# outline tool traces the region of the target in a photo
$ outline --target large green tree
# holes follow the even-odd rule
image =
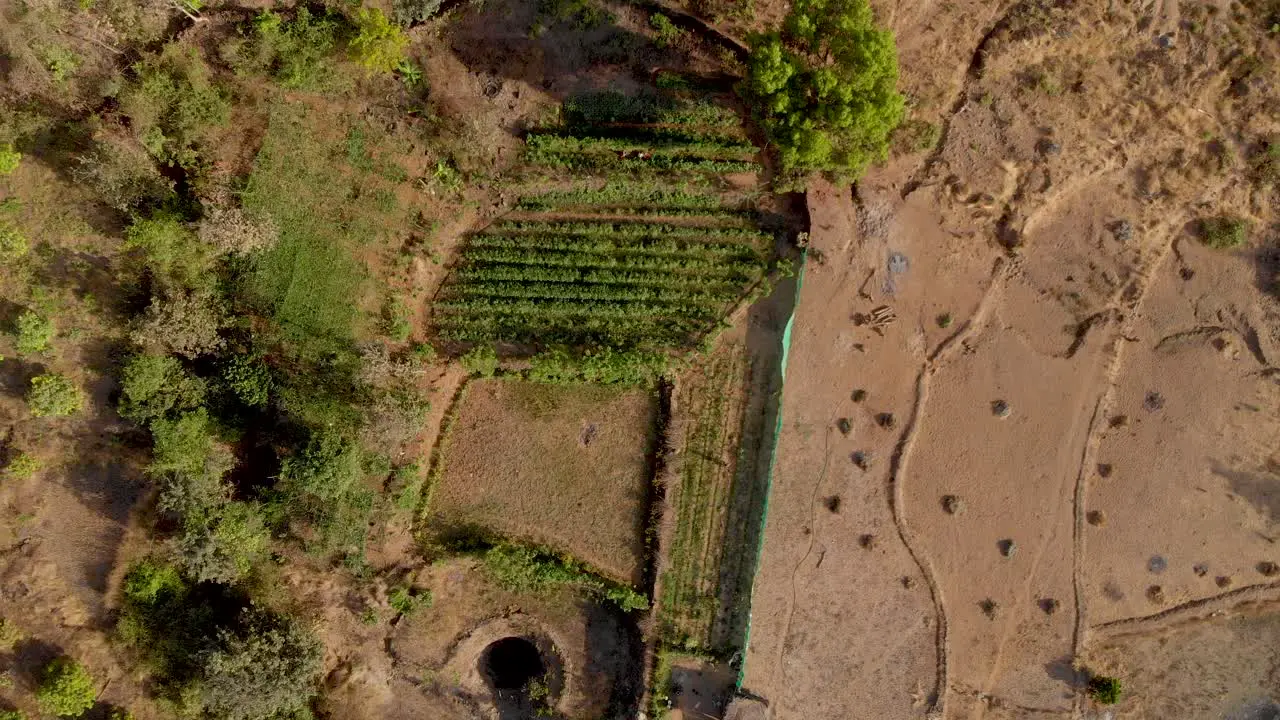
[[[776,147],[784,170],[825,171],[838,175],[859,176],[869,164],[886,158],[890,135],[902,118],[904,103],[896,88],[898,72],[895,42],[891,32],[877,27],[868,0],[795,0],[781,30],[754,36],[744,91],[769,138]]]

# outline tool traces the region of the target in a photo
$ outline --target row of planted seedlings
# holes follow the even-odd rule
[[[662,642],[685,651],[714,652],[722,645],[716,629],[721,616],[722,566],[728,518],[736,468],[738,439],[745,398],[742,387],[748,360],[743,347],[736,344],[717,351],[681,389],[677,405],[686,418],[679,447],[678,483],[674,495],[675,527],[662,580],[660,631]]]
[[[467,341],[510,341],[629,347],[644,344],[687,348],[716,326],[729,306],[764,274],[772,247],[772,235],[756,229],[751,209],[710,205],[710,196],[674,193],[664,195],[607,185],[601,188],[558,191],[524,200],[516,211],[469,237],[441,298],[434,304],[437,330],[444,338]]]

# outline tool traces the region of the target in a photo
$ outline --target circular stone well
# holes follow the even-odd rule
[[[495,641],[486,648],[480,660],[481,670],[487,681],[498,691],[509,690],[520,690],[527,687],[530,682],[542,678],[546,673],[547,669],[537,646],[527,638],[512,636]]]

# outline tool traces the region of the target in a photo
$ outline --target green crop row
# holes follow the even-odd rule
[[[650,218],[677,217],[702,222],[714,227],[752,227],[756,213],[752,210],[725,209],[711,210],[696,208],[676,208],[656,206],[637,207],[631,206],[588,205],[586,206],[560,206],[554,210],[561,212],[599,216],[603,220],[607,220],[611,216]],[[546,208],[535,208],[539,213]]]
[[[647,123],[669,125],[689,125],[719,127],[741,127],[741,120],[733,109],[712,101],[681,100],[659,95],[628,95],[614,91],[581,94],[570,98],[563,105],[563,112],[566,123],[573,126],[592,125],[615,123]]]
[[[748,159],[758,152],[754,145],[744,140],[694,140],[686,138],[667,138],[661,139],[625,136],[578,136],[553,133],[534,133],[526,136],[526,145],[531,151],[545,153],[611,153],[643,152],[653,155],[685,155],[690,157],[719,159]]]
[[[501,341],[523,343],[604,346],[621,348],[657,345],[686,345],[708,329],[706,324],[674,323],[668,320],[632,320],[577,318],[539,318],[505,317],[450,316],[438,319],[436,333],[444,339],[471,342]]]
[[[571,152],[542,150],[534,146],[526,149],[525,159],[532,163],[571,170],[612,170],[709,173],[718,174],[753,172],[759,170],[759,165],[754,162],[706,158],[688,154],[652,154],[647,157],[631,157],[621,158],[611,154],[582,154]]]
[[[450,286],[447,291],[447,297],[484,297],[581,300],[624,301],[653,301],[665,303],[686,303],[722,307],[733,298],[732,294],[716,293],[683,289],[656,288],[640,286],[491,281],[458,284]]]
[[[752,228],[680,226],[657,223],[619,221],[588,222],[579,221],[500,220],[489,226],[482,234],[536,233],[541,234],[569,234],[585,236],[628,238],[699,237],[734,240],[743,243],[772,243],[772,235]]]
[[[663,271],[642,271],[562,267],[542,267],[527,265],[479,265],[459,268],[454,275],[455,282],[491,281],[581,283],[674,288],[698,288],[710,292],[725,292],[739,289],[754,277],[746,275],[725,279],[712,279],[699,275],[674,274]]]
[[[565,206],[622,205],[648,206],[670,208],[694,208],[717,209],[726,205],[721,194],[692,191],[687,187],[674,187],[666,183],[659,184],[632,182],[605,183],[600,188],[578,188],[545,192],[522,198],[517,206],[523,209],[545,209]]]
[[[733,257],[745,259],[759,258],[759,254],[751,246],[734,243],[708,242],[689,240],[639,238],[631,239],[616,239],[605,237],[562,235],[475,235],[468,240],[467,248],[524,248],[544,250],[556,250],[624,256],[632,255],[702,257]]]
[[[662,317],[680,317],[692,319],[708,319],[717,315],[717,309],[700,304],[681,301],[670,302],[656,301],[619,302],[597,301],[542,300],[522,298],[465,297],[442,300],[434,305],[440,311],[484,314],[554,316],[636,319]]]
[[[695,271],[716,277],[750,275],[758,272],[761,266],[759,262],[711,258],[630,256],[623,258],[598,254],[549,250],[496,248],[470,248],[465,255],[467,263],[492,263],[541,266],[548,267],[649,269],[674,272]]]

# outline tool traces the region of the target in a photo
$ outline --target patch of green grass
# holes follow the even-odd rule
[[[359,314],[358,307],[364,295],[368,272],[351,250],[368,239],[362,235],[372,232],[377,219],[368,217],[374,210],[353,191],[351,167],[341,161],[350,153],[340,152],[308,126],[301,108],[277,108],[242,199],[247,210],[272,216],[281,230],[278,245],[256,257],[246,286],[251,296],[258,300],[289,338],[297,340],[313,339],[346,340],[352,337]]]
[[[1094,676],[1089,681],[1086,691],[1089,696],[1100,704],[1105,705],[1116,704],[1120,700],[1123,690],[1121,681],[1117,678],[1106,676]]]
[[[1244,219],[1233,216],[1224,215],[1215,217],[1202,219],[1200,225],[1202,240],[1207,246],[1216,249],[1230,249],[1246,243],[1248,232],[1248,223]]]

